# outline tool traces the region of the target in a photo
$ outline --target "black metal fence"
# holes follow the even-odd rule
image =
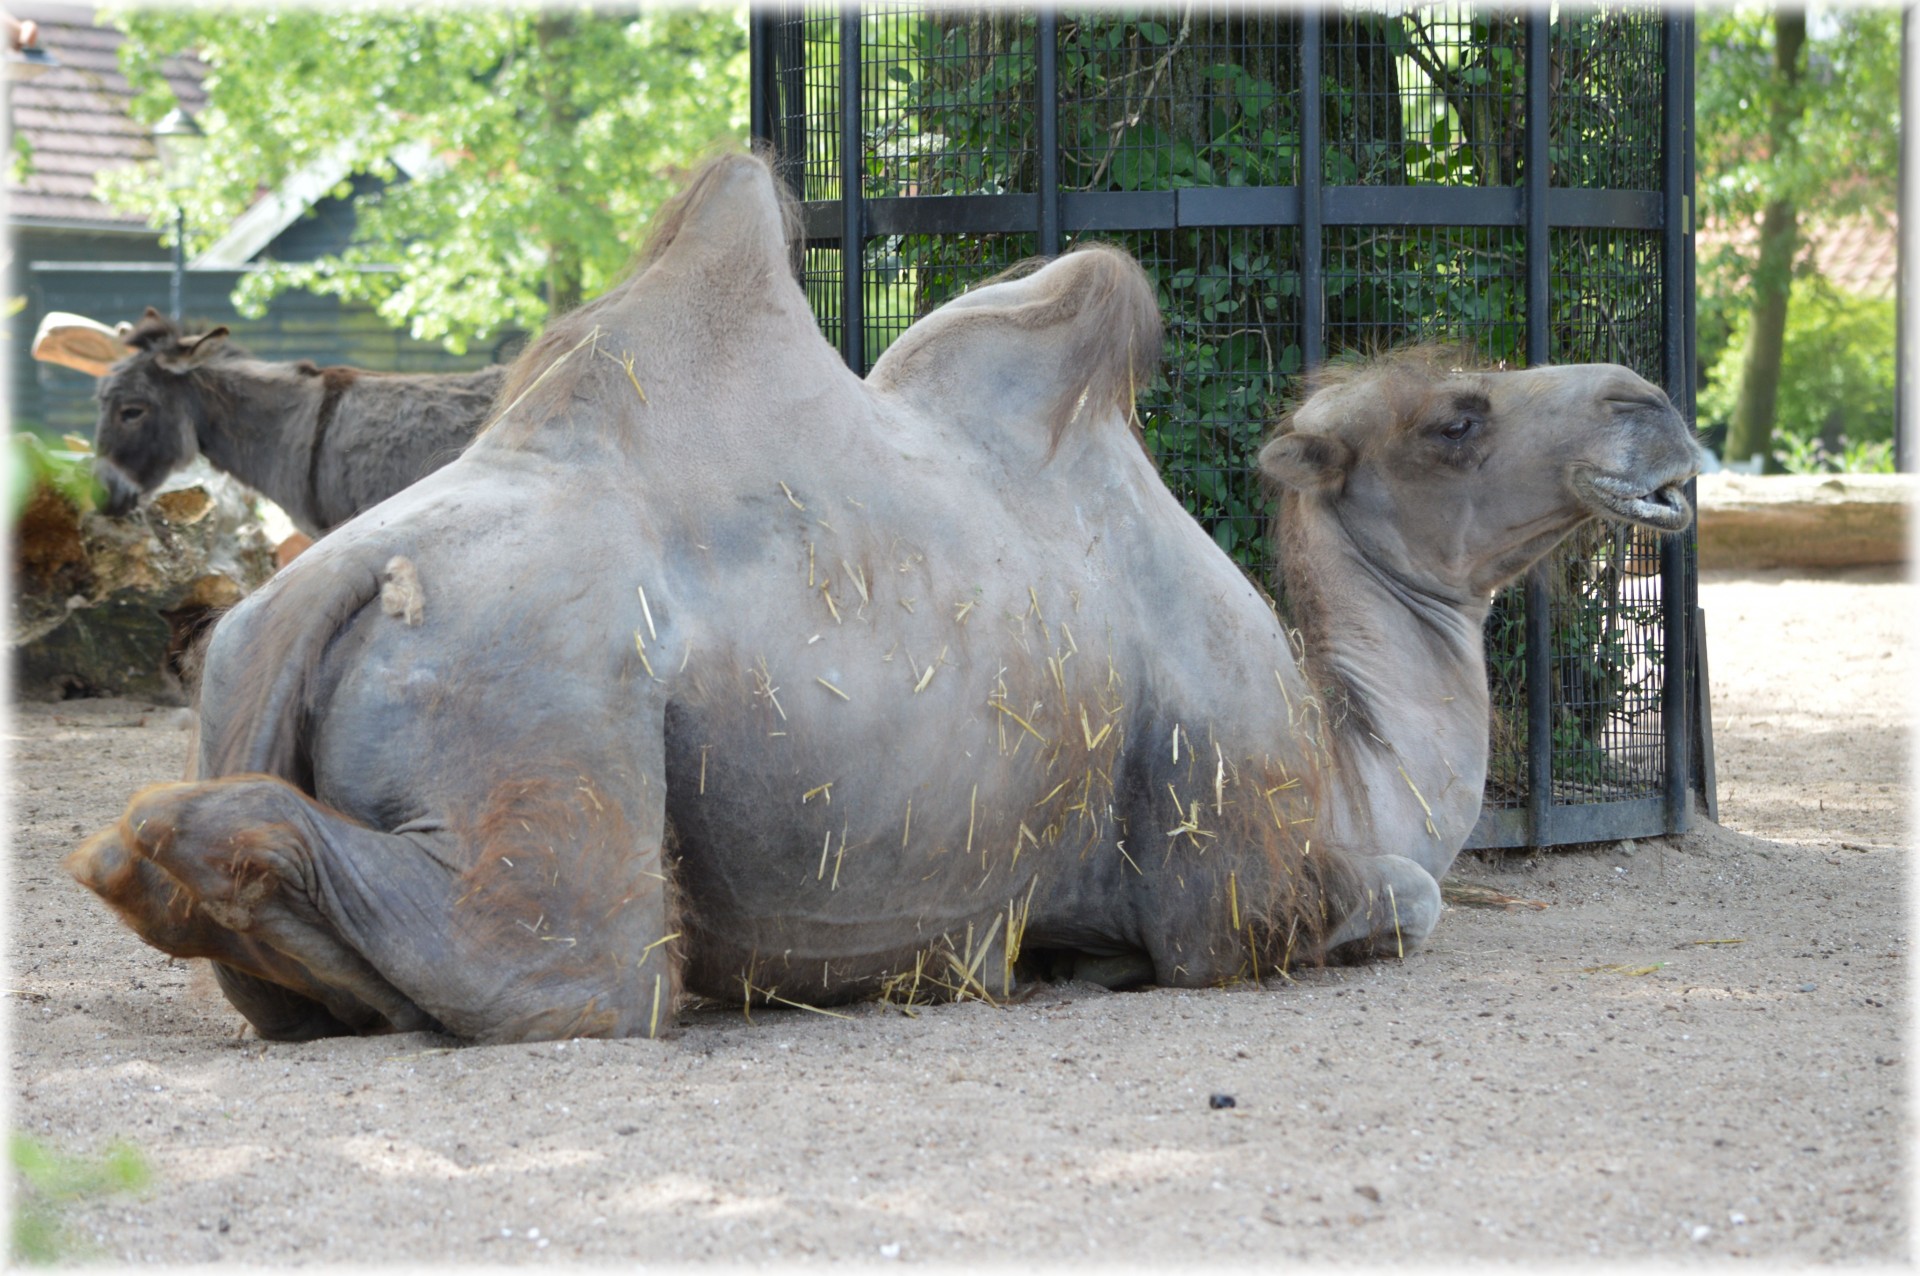
[[[1205,7],[1077,13],[891,5],[758,10],[752,19],[752,121],[805,210],[802,279],[824,332],[861,373],[913,319],[1011,263],[1095,237],[1130,249],[1153,277],[1168,330],[1166,368],[1139,398],[1145,436],[1168,483],[1230,556],[1267,576],[1267,508],[1252,459],[1292,378],[1330,355],[1427,338],[1464,339],[1508,364],[1614,360],[1661,384],[1692,418],[1692,18],[1645,5],[1513,12],[1440,3],[1392,11]],[[1714,798],[1690,537],[1663,540],[1602,527],[1570,544],[1498,600],[1488,627],[1494,746],[1484,813],[1470,846],[1521,846],[1646,836],[1685,828],[1691,791]]]

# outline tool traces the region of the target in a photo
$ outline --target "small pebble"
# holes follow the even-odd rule
[[[1799,986],[1798,991],[1804,993],[1808,993],[1816,990],[1817,984],[1809,982]]]
[[[1210,1108],[1215,1110],[1236,1108],[1236,1100],[1232,1095],[1221,1093],[1216,1093],[1209,1096],[1208,1103]]]
[[[901,1251],[901,1244],[896,1242],[879,1245],[879,1252],[884,1259],[897,1259]]]

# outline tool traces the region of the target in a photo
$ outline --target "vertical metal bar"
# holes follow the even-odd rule
[[[775,78],[769,80],[769,96],[778,95],[772,107],[779,138],[778,165],[795,199],[806,199],[807,161],[809,150],[809,122],[806,94],[807,52],[805,8],[796,6],[776,10],[768,36]]]
[[[1036,86],[1038,219],[1037,254],[1049,257],[1056,256],[1061,249],[1058,161],[1057,11],[1048,4],[1039,10],[1036,39]]]
[[[1300,282],[1303,362],[1309,371],[1325,358],[1324,312],[1324,270],[1322,234],[1323,138],[1322,60],[1325,13],[1316,4],[1301,8],[1301,133],[1299,150],[1301,210],[1300,239]]]
[[[842,356],[856,375],[864,375],[864,275],[862,264],[864,241],[864,203],[862,187],[861,15],[858,5],[848,5],[840,14],[840,190],[842,202],[841,260],[842,275],[841,306]]]
[[[1697,257],[1693,201],[1697,192],[1696,91],[1697,22],[1690,16],[1684,19],[1683,83],[1685,103],[1682,113],[1686,140],[1683,186],[1688,202],[1683,264],[1685,340],[1684,399],[1675,402],[1687,422],[1697,422],[1698,353],[1697,334]],[[1704,801],[1708,819],[1718,822],[1717,792],[1710,703],[1711,685],[1705,639],[1705,624],[1699,604],[1697,522],[1686,534],[1686,607],[1693,621],[1688,631],[1693,714],[1690,739],[1693,758],[1693,778]],[[1685,491],[1690,504],[1697,509],[1697,484],[1689,482]]]
[[[1523,192],[1526,274],[1526,355],[1529,366],[1540,366],[1550,361],[1549,337],[1551,245],[1548,212],[1550,178],[1549,123],[1550,15],[1546,7],[1535,7],[1524,17],[1525,47],[1525,168]]]
[[[1529,844],[1536,847],[1552,845],[1553,674],[1549,559],[1533,566],[1524,579],[1524,674],[1526,682],[1528,802]]]
[[[1670,13],[1663,21],[1663,277],[1662,282],[1665,366],[1663,373],[1670,397],[1685,412],[1691,405],[1691,386],[1685,382],[1688,303],[1693,291],[1688,251],[1692,192],[1687,183],[1691,120],[1686,91],[1693,78],[1688,16]],[[1667,825],[1669,832],[1684,832],[1690,823],[1688,802],[1690,699],[1688,692],[1689,641],[1692,625],[1688,607],[1687,552],[1694,531],[1663,538],[1661,560],[1664,780]]]
[[[773,70],[770,64],[767,29],[772,20],[771,13],[763,7],[753,7],[748,12],[749,42],[749,73],[750,95],[749,107],[750,141],[756,146],[771,143],[773,135],[769,85]]]
[[[1550,15],[1545,7],[1536,7],[1525,16],[1525,164],[1523,196],[1526,277],[1525,282],[1526,356],[1529,367],[1549,363],[1551,242],[1547,208],[1550,183],[1549,124]],[[1526,680],[1528,727],[1528,810],[1531,845],[1544,846],[1553,844],[1553,666],[1549,559],[1533,566],[1524,583],[1525,622],[1524,675]]]

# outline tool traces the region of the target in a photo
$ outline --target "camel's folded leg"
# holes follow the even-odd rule
[[[235,969],[242,976],[222,983],[263,1035],[277,1035],[288,1012],[265,982],[328,1004],[369,1007],[394,1028],[442,1027],[460,1036],[493,1040],[657,1032],[671,1017],[674,986],[665,949],[666,891],[659,875],[657,836],[649,859],[629,845],[631,863],[596,864],[582,854],[580,819],[541,826],[529,808],[512,843],[479,847],[450,832],[382,833],[347,821],[278,780],[252,777],[160,786],[138,795],[119,824],[78,851],[69,865],[85,885],[120,887],[108,900],[147,939],[168,952],[190,947]],[[263,948],[278,956],[279,963],[236,961],[242,951]],[[344,1027],[365,1030],[365,1022],[335,1013]],[[508,852],[539,846],[518,865]],[[123,855],[134,870],[114,868]]]
[[[222,927],[197,906],[188,889],[136,849],[138,840],[124,820],[91,838],[67,858],[66,866],[75,878],[102,898],[146,941],[175,957],[212,959],[215,973],[230,1002],[268,1039],[298,1040],[376,1030],[386,1024],[383,1015],[341,987],[322,983],[304,966],[255,938]]]
[[[1357,871],[1359,894],[1352,909],[1326,940],[1324,951],[1330,961],[1362,960],[1372,957],[1401,957],[1417,952],[1437,925],[1443,905],[1438,883],[1426,869],[1409,858],[1396,855],[1379,855],[1355,859],[1352,866]]]

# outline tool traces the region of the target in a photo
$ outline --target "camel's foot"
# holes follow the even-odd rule
[[[227,998],[266,1038],[299,1039],[345,1032],[437,1030],[486,1041],[662,1034],[672,1026],[678,987],[676,964],[669,952],[664,879],[634,847],[631,826],[618,826],[585,854],[567,842],[573,810],[542,826],[537,806],[511,824],[530,846],[468,843],[450,832],[385,833],[348,821],[275,778],[240,777],[156,786],[137,795],[117,825],[91,839],[67,860],[72,875],[104,898],[145,939],[167,953],[213,958]]]
[[[430,1029],[438,1026],[337,935],[321,904],[322,885],[303,799],[290,787],[269,778],[157,785],[138,793],[120,821],[83,844],[65,863],[72,876],[99,895],[146,941],[176,957],[211,957],[230,1001],[268,1039],[303,1039],[346,1032]]]
[[[1355,907],[1327,939],[1324,951],[1328,961],[1338,963],[1385,957],[1403,957],[1418,951],[1437,924],[1443,906],[1438,882],[1415,861],[1398,855],[1380,855],[1359,860],[1353,865],[1358,873],[1361,892]]]

